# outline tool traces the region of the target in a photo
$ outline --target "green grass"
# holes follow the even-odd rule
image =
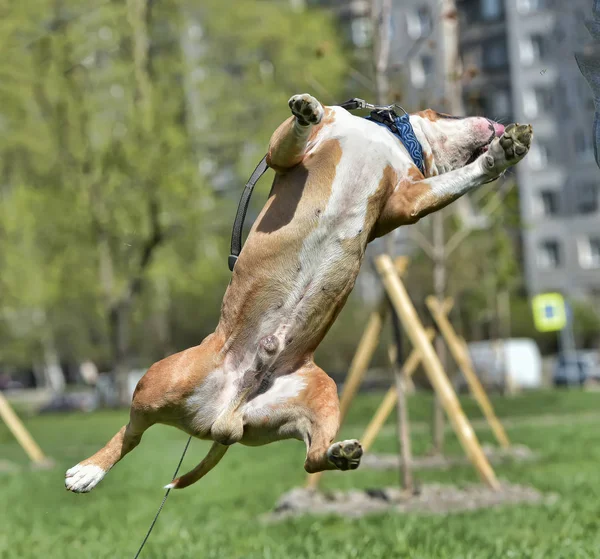
[[[560,495],[553,505],[507,507],[443,516],[385,514],[353,520],[330,517],[306,517],[269,526],[260,521],[260,515],[269,511],[283,492],[304,482],[302,444],[292,440],[259,448],[233,447],[216,470],[189,489],[172,493],[142,556],[146,558],[327,558],[331,557],[384,558],[513,558],[566,559],[600,557],[600,394],[573,391],[540,393],[493,401],[500,417],[518,418],[507,430],[513,442],[529,445],[541,457],[534,463],[506,464],[497,468],[498,477]],[[30,471],[19,446],[0,423],[0,458],[22,464],[22,472],[0,474],[0,558],[100,558],[133,557],[163,495],[162,486],[170,480],[187,437],[173,428],[158,426],[149,430],[140,446],[108,475],[101,485],[88,495],[72,495],[63,489],[63,471],[96,450],[126,421],[125,412],[103,412],[94,414],[48,415],[27,419],[27,426],[57,465],[50,471]],[[374,472],[360,469],[355,472],[331,473],[323,477],[325,488],[373,487],[396,484],[397,472]],[[381,396],[371,394],[358,399],[341,436],[358,436]],[[421,471],[416,474],[420,481],[462,484],[477,481],[472,469],[466,466],[444,471]],[[414,421],[427,421],[431,407],[430,399],[421,395],[410,398]],[[184,471],[197,463],[208,449],[208,443],[193,441],[183,466]],[[391,452],[395,447],[393,429],[388,428],[373,450]],[[422,430],[413,434],[414,446],[420,453],[427,448],[428,434]],[[563,419],[549,425],[528,420],[530,416],[556,414]],[[461,452],[455,438],[449,434],[446,447],[449,455]],[[463,399],[469,417],[479,417],[471,400]],[[476,429],[481,441],[492,442],[489,430]],[[598,412],[598,421],[589,415]]]

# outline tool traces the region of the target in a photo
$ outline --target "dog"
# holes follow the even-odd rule
[[[409,120],[423,153],[422,171],[412,160],[406,148],[389,129],[335,106],[324,106],[309,94],[294,95],[289,102],[292,115],[278,127],[270,141],[266,162],[276,172],[270,196],[254,224],[236,264],[222,304],[218,326],[201,344],[166,358],[152,365],[134,390],[129,422],[100,451],[66,471],[65,488],[78,493],[91,491],[117,462],[138,445],[145,430],[157,423],[172,425],[195,437],[214,441],[206,457],[192,470],[166,486],[183,489],[199,480],[217,465],[233,443],[256,446],[291,438],[306,442],[305,470],[310,473],[333,469],[350,470],[357,468],[363,451],[358,440],[334,441],[339,427],[339,407],[336,383],[314,361],[314,352],[337,317],[353,287],[368,243],[400,226],[414,223],[499,175],[525,157],[532,141],[532,126],[513,124],[506,127],[482,117],[455,117],[427,110],[411,114]]]

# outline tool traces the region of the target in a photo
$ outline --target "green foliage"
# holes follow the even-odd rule
[[[594,307],[585,302],[571,299],[570,303],[573,314],[573,328],[575,337],[579,347],[587,347],[594,346],[597,342],[600,335],[600,317]]]
[[[0,199],[0,361],[24,365],[42,357],[42,339],[65,360],[97,359],[103,367],[111,367],[122,352],[143,365],[167,353],[198,342],[216,325],[221,298],[228,280],[226,261],[228,238],[240,188],[250,169],[263,154],[270,134],[289,113],[286,102],[291,94],[311,89],[328,101],[337,99],[347,66],[331,16],[326,12],[294,13],[288,4],[250,0],[229,2],[225,11],[221,2],[127,0],[90,5],[77,0],[41,1],[34,3],[0,2]]]
[[[479,191],[473,203],[487,218],[486,228],[473,230],[463,236],[464,226],[458,217],[446,211],[445,230],[446,242],[451,244],[455,237],[462,239],[447,258],[447,295],[453,297],[456,303],[452,315],[453,322],[468,340],[503,336],[499,325],[503,318],[499,316],[497,295],[501,292],[509,292],[511,299],[516,298],[523,283],[518,250],[519,243],[518,232],[519,227],[518,190],[514,185],[503,185],[509,191],[503,196],[496,181],[487,187],[487,191]],[[407,281],[412,297],[420,311],[421,316],[426,323],[430,321],[429,313],[422,301],[433,292],[433,263],[431,257],[422,252],[417,252],[408,270]],[[430,218],[426,218],[419,227],[425,236],[431,237],[429,230]],[[495,206],[494,211],[488,212],[486,206]]]

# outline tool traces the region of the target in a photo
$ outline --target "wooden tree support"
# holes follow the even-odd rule
[[[464,340],[457,335],[447,316],[453,305],[453,300],[449,298],[441,304],[434,296],[426,298],[426,303],[448,346],[455,361],[463,373],[472,394],[479,406],[501,447],[506,449],[510,447],[510,442],[502,425],[495,413],[492,405],[480,381],[475,372]]]
[[[376,266],[389,296],[406,333],[414,346],[421,354],[424,368],[432,385],[437,393],[461,444],[465,452],[484,482],[492,488],[497,490],[500,486],[493,470],[482,450],[474,431],[462,409],[450,382],[444,371],[404,286],[394,269],[393,263],[390,257],[386,255],[380,255],[376,260]]]
[[[3,394],[0,391],[0,416],[26,453],[33,462],[37,464],[42,464],[48,462],[42,451],[16,414]]]

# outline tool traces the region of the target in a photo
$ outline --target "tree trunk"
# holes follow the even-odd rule
[[[130,306],[128,302],[122,301],[116,303],[110,308],[109,315],[109,329],[112,358],[113,372],[118,398],[119,404],[123,406],[128,406],[131,402],[128,384],[128,374],[130,369],[129,334]]]
[[[445,246],[444,223],[444,217],[443,212],[439,211],[433,215],[433,236],[434,258],[433,280],[435,296],[441,305],[444,301],[446,289],[446,265]],[[432,452],[435,454],[442,454],[444,450],[445,424],[445,420],[444,411],[439,396],[434,391],[434,397],[432,427]],[[438,332],[435,341],[435,347],[438,358],[444,370],[446,370],[447,366],[446,350],[443,338]]]
[[[406,394],[406,381],[402,365],[402,331],[399,319],[393,306],[390,302],[393,331],[395,346],[395,355],[390,355],[397,395],[397,433],[400,455],[400,479],[402,488],[411,496],[414,492],[414,488],[412,466],[412,451],[410,435],[410,427]]]
[[[441,33],[443,49],[444,98],[446,107],[449,113],[456,116],[464,115],[464,108],[462,100],[462,70],[459,45],[459,37],[458,14],[455,0],[440,0]],[[434,290],[436,298],[442,303],[446,294],[447,259],[445,252],[444,211],[437,211],[433,217],[434,276]],[[445,428],[444,413],[437,395],[434,400],[433,423],[433,453],[443,453]],[[436,351],[443,368],[447,367],[446,351],[443,338],[438,335],[435,342]],[[469,204],[468,199],[464,198],[457,201],[455,209],[462,204]]]

